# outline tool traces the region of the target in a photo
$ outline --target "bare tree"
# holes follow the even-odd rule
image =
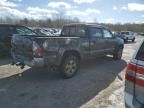
[[[65,24],[73,23],[77,23],[81,22],[77,17],[73,18],[67,17],[63,15],[63,13],[59,14],[54,14],[52,18],[50,18],[43,20],[28,19],[26,18],[19,20],[21,19],[13,19],[8,17],[4,18],[6,19],[0,18],[0,23],[18,24],[32,27],[45,27],[56,28],[60,28]],[[100,23],[100,24],[108,27],[112,30],[117,31],[121,31],[126,30],[136,32],[143,32],[144,28],[144,23],[140,24],[131,23],[123,24],[118,23],[116,24],[108,24]],[[94,23],[97,23],[97,20],[95,19]]]

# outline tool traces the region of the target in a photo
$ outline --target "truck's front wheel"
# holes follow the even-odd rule
[[[61,73],[64,78],[70,78],[74,76],[77,72],[79,67],[79,61],[78,57],[70,55],[71,56],[68,56],[64,58],[60,67]]]

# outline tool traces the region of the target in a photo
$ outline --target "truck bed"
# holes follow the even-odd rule
[[[37,58],[38,60],[38,57],[35,57],[33,54],[33,42],[37,43],[43,51],[44,53],[42,57],[40,58],[43,58],[45,60],[49,59],[50,61],[49,57],[50,58],[56,57],[59,51],[59,48],[63,46],[67,47],[71,46],[72,47],[78,43],[77,41],[79,41],[78,37],[63,37],[55,36],[57,37],[45,36],[34,36],[36,35],[31,36],[23,35],[24,36],[18,35],[14,35],[12,38],[11,45],[12,43],[12,50],[11,52],[15,63],[17,62],[21,62],[27,65],[29,64],[24,63],[25,59],[27,61],[31,61]],[[29,66],[31,66],[30,64]]]

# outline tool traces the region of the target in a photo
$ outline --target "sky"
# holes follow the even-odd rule
[[[4,18],[8,17],[12,18],[21,19],[25,18],[32,19],[37,19],[37,20],[57,17],[72,18],[77,18],[81,21],[85,22],[89,22],[108,23],[144,23],[144,0],[0,0],[0,18]]]

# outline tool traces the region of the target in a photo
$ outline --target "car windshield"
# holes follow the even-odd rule
[[[30,29],[25,27],[19,26],[20,27],[16,27],[16,30],[17,34],[24,35],[36,35],[36,33]]]
[[[144,61],[144,42],[143,42],[136,56],[136,59],[139,60]]]
[[[121,32],[122,35],[129,35],[129,32]]]

